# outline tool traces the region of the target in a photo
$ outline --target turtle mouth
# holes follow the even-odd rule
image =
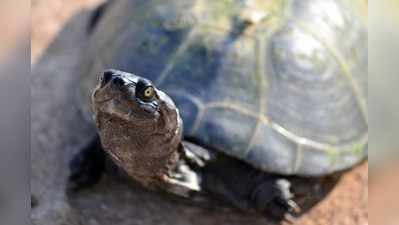
[[[102,99],[97,99],[95,96],[93,102],[97,104],[102,104],[110,101],[116,98],[114,97],[116,96],[110,96],[110,97]]]
[[[148,113],[153,114],[158,111],[159,105],[156,101],[149,102],[145,102],[139,99],[136,99],[137,103],[138,101],[138,105],[144,112]]]
[[[107,95],[103,97],[96,96],[94,92],[93,100],[93,104],[97,106],[94,107],[104,112],[107,112],[113,114],[128,120],[141,119],[154,119],[158,118],[159,114],[159,105],[157,101],[144,102],[137,98],[126,98],[121,95],[123,94],[117,94]]]

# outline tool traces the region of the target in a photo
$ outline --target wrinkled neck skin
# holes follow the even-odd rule
[[[140,121],[130,122],[109,113],[104,113],[105,110],[95,109],[95,118],[101,141],[104,149],[116,164],[128,173],[127,174],[140,183],[148,188],[153,189],[161,188],[165,184],[165,179],[170,176],[171,172],[176,166],[178,159],[178,155],[177,151],[181,141],[182,133],[182,126],[178,111],[173,107],[168,106],[165,102],[161,102],[159,117],[153,119],[153,122],[148,123],[148,121],[142,124]],[[112,100],[108,103],[97,107],[111,107]]]

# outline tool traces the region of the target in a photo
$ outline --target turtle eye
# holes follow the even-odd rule
[[[151,86],[147,87],[144,91],[144,97],[147,98],[152,98],[154,95],[154,88]]]
[[[155,90],[153,86],[149,81],[142,79],[140,79],[136,85],[136,87],[135,96],[144,101],[150,101],[154,98],[155,94]]]

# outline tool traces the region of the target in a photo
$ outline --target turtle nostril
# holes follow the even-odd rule
[[[114,72],[112,70],[108,70],[104,72],[102,77],[101,80],[101,87],[105,86],[112,78],[114,76]]]

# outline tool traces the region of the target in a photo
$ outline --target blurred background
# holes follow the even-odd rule
[[[398,100],[399,91],[399,1],[395,0],[390,0],[376,1],[369,1],[369,108],[370,118],[369,131],[370,135],[369,168],[370,177],[369,182],[369,200],[370,224],[375,224],[390,225],[399,224],[399,179],[397,179],[399,172],[399,99]]]
[[[2,29],[0,37],[0,176],[0,225],[29,224],[29,167],[29,139],[30,135],[29,84],[30,65],[35,63],[65,22],[81,9],[95,6],[101,0],[32,0],[31,2],[23,0],[2,0],[0,4],[0,25]],[[399,0],[371,0],[369,4],[369,103],[370,122],[369,197],[370,224],[392,225],[399,224],[399,178],[399,117],[399,50]],[[28,41],[31,35],[31,47]]]
[[[29,220],[28,213],[30,209],[28,204],[29,200],[29,122],[29,74],[30,70],[29,63],[29,44],[30,12],[29,1],[21,0],[2,0],[0,4],[0,26],[1,30],[0,39],[0,225],[13,225],[28,224]]]
[[[374,172],[382,166],[398,160],[399,156],[397,148],[399,143],[398,136],[397,127],[399,119],[399,102],[397,98],[399,80],[398,71],[399,67],[398,63],[399,35],[399,1],[393,0],[386,0],[383,5],[379,2],[374,5],[370,3],[370,9],[377,9],[375,10],[370,10],[369,25],[369,57],[370,61],[369,68],[369,102],[369,110],[372,117],[370,123],[370,132],[373,141],[370,144],[371,149],[382,149],[370,152],[370,166],[371,172]]]
[[[44,51],[65,23],[80,10],[85,9],[89,9],[95,7],[105,0],[70,0],[66,1],[60,0],[31,0],[31,8],[32,6],[31,15],[32,15],[31,20],[32,25],[31,34],[31,63],[33,64]]]

